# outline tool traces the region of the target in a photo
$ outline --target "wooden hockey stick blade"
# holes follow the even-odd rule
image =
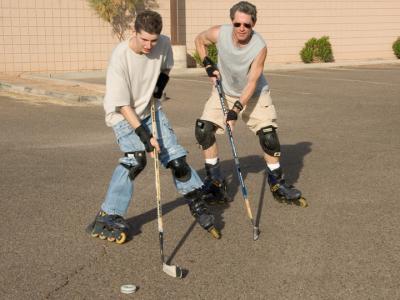
[[[259,236],[260,232],[258,228],[259,227],[254,226],[253,229],[253,240],[255,241],[259,239]]]
[[[173,265],[168,265],[165,263],[163,263],[163,271],[167,274],[172,277],[181,278],[182,278],[183,274],[182,269],[180,267]]]

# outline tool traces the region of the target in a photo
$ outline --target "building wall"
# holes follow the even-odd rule
[[[279,63],[301,62],[299,53],[307,40],[313,37],[329,36],[333,49],[335,61],[386,59],[395,59],[391,46],[400,33],[400,0],[382,0],[378,1],[364,0],[274,0],[267,1],[258,0],[249,0],[258,7],[258,19],[255,30],[263,35],[268,45],[268,62]],[[190,53],[194,51],[194,39],[197,33],[206,29],[211,25],[230,23],[229,8],[238,1],[234,0],[222,0],[218,1],[208,0],[199,1],[193,0],[186,0],[187,14],[187,46]]]
[[[0,0],[0,72],[36,72],[47,71],[56,72],[105,69],[112,49],[120,41],[112,35],[112,30],[108,23],[102,21],[88,5],[86,0]],[[169,24],[169,1],[161,1],[159,11],[163,15],[165,24]],[[167,25],[164,30],[169,33],[169,26]]]
[[[299,52],[309,38],[329,35],[336,61],[380,59],[395,59],[391,46],[394,41],[400,34],[400,0],[373,1],[369,0],[272,0],[268,1],[252,0],[258,9],[258,21],[255,29],[264,36],[268,44],[268,63],[291,63],[300,61]],[[110,26],[101,20],[87,4],[87,0],[0,0],[0,72],[33,72],[48,71],[55,72],[105,69],[112,48],[119,41],[112,35]],[[187,44],[188,53],[194,53],[194,39],[197,34],[212,25],[229,23],[229,8],[238,0],[185,0],[178,0],[180,9],[185,8],[179,14],[178,24],[186,27],[180,29]],[[170,21],[169,0],[158,0],[159,6],[158,10],[164,18],[164,34],[170,35]]]

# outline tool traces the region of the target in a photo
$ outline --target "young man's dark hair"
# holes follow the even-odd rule
[[[256,22],[257,18],[257,13],[256,6],[246,1],[241,1],[236,4],[230,9],[230,16],[231,20],[234,20],[235,14],[237,11],[250,15],[253,22],[254,23]]]
[[[160,34],[162,29],[162,19],[159,13],[149,10],[144,10],[138,14],[135,20],[134,27],[136,32],[140,33],[142,30],[148,33],[153,34]]]

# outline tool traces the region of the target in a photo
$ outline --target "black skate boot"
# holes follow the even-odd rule
[[[206,229],[214,238],[219,239],[221,236],[219,231],[214,225],[214,216],[209,212],[204,200],[203,199],[204,195],[202,189],[196,189],[189,193],[184,196],[189,206],[190,211],[194,218],[195,218],[202,228]]]
[[[118,244],[123,244],[126,240],[128,233],[129,227],[125,220],[121,216],[117,215],[109,215],[103,211],[100,211],[97,215],[92,225],[91,234],[92,237],[98,237],[103,240],[106,239],[111,242],[115,242]]]
[[[280,202],[284,202],[288,204],[295,204],[302,207],[307,207],[308,205],[305,199],[301,196],[301,192],[290,185],[286,184],[283,173],[281,168],[276,169],[272,171],[267,167],[266,170],[268,177],[268,182],[270,186],[270,189],[275,199]]]
[[[225,204],[230,201],[227,192],[227,186],[225,181],[221,176],[219,160],[216,165],[205,164],[206,173],[206,177],[204,181],[204,189],[203,187],[204,195],[204,199],[207,203],[211,205],[218,204]]]

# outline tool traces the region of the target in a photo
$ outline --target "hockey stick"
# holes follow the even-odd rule
[[[231,147],[236,169],[236,171],[241,187],[241,191],[244,199],[247,212],[249,218],[253,227],[253,241],[258,240],[259,236],[259,228],[255,224],[249,202],[247,188],[244,181],[241,171],[238,157],[236,149],[233,138],[232,131],[230,125],[226,122],[226,129],[229,140]],[[225,106],[222,88],[220,80],[217,79],[215,87],[216,87],[218,92],[222,109],[224,116],[228,115],[227,114],[227,110]]]
[[[159,159],[157,149],[154,148],[154,161],[155,177],[156,191],[157,213],[158,227],[159,237],[160,251],[161,259],[163,267],[163,271],[167,274],[173,277],[182,278],[183,274],[182,270],[180,267],[173,265],[168,265],[165,261],[163,249],[164,240],[163,225],[162,216],[161,193],[160,182]],[[151,111],[152,133],[153,137],[157,139],[157,129],[156,120],[155,103],[155,99],[153,96],[151,106]]]

